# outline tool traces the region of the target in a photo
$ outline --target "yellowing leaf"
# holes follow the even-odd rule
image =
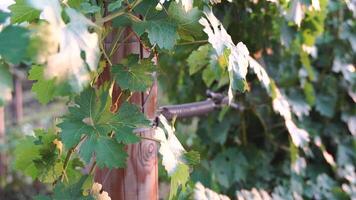
[[[167,137],[163,129],[159,128],[160,127],[156,128],[156,130],[154,138],[160,141],[160,147],[159,152],[162,156],[162,163],[169,175],[171,175],[175,172],[177,168],[180,163],[183,163],[183,156],[186,151],[175,135],[174,132],[174,128],[168,124],[168,121],[161,115],[159,118],[164,127],[167,132]]]
[[[94,71],[97,67],[99,60],[100,51],[98,45],[98,35],[95,33],[91,33],[88,31],[88,27],[96,25],[73,9],[67,7],[65,11],[69,18],[70,22],[66,25],[61,16],[61,6],[57,0],[31,0],[30,3],[34,8],[41,10],[41,19],[46,20],[49,24],[48,29],[44,30],[48,34],[46,39],[48,46],[46,46],[48,54],[42,59],[38,61],[46,64],[45,74],[49,79],[57,76],[57,80],[61,82],[68,81],[75,91],[79,92],[90,82],[90,71]],[[59,52],[53,52],[53,49],[59,49]],[[85,59],[81,58],[83,57],[82,52],[85,52]]]
[[[205,188],[204,185],[199,182],[195,184],[194,191],[194,200],[230,200],[230,198],[224,195],[220,194],[219,194],[208,188]]]
[[[200,24],[204,26],[204,31],[208,36],[208,40],[216,51],[219,57],[220,56],[224,55],[227,49],[229,50],[228,63],[228,69],[230,81],[229,92],[229,102],[231,103],[233,99],[233,91],[239,90],[237,91],[244,92],[247,88],[246,77],[248,69],[248,64],[249,52],[246,46],[240,41],[236,46],[232,41],[231,37],[224,28],[221,22],[216,18],[211,10],[205,9],[204,13],[206,17],[203,17],[199,20]]]
[[[97,200],[111,200],[111,199],[106,191],[102,191],[102,185],[99,183],[95,182],[92,187],[91,190],[91,195]]]
[[[53,141],[53,143],[56,147],[58,149],[60,156],[62,154],[63,148],[63,144],[60,140],[56,139]]]

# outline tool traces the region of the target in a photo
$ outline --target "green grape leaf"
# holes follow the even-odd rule
[[[169,7],[168,10],[168,15],[171,20],[175,21],[178,25],[178,31],[181,37],[185,35],[198,37],[202,35],[202,25],[198,22],[202,15],[202,12],[196,7],[193,8],[187,12],[183,7],[183,6],[176,3],[177,2],[172,2]]]
[[[189,66],[189,74],[192,75],[196,73],[202,69],[209,64],[209,58],[211,47],[210,45],[204,45],[202,46],[201,46],[196,50],[191,53],[187,60],[187,62]]]
[[[48,183],[52,183],[60,176],[63,169],[63,163],[60,158],[58,150],[53,142],[57,136],[51,131],[47,132],[42,130],[35,130],[35,137],[29,136],[23,139],[16,145],[15,156],[15,169],[21,171],[26,175],[30,176],[34,179],[38,178],[41,182]]]
[[[204,69],[202,74],[202,78],[207,87],[210,87],[216,79],[216,75],[214,71],[210,68],[212,67],[208,67]]]
[[[124,167],[127,154],[123,149],[123,144],[121,143],[128,144],[138,142],[139,138],[133,134],[133,130],[140,127],[148,126],[149,122],[136,106],[126,103],[122,104],[118,113],[114,114],[110,112],[110,97],[106,91],[106,90],[99,91],[98,95],[93,89],[89,88],[81,93],[75,100],[75,105],[69,108],[69,113],[58,126],[61,130],[61,137],[65,147],[69,149],[78,144],[82,137],[86,136],[87,137],[80,147],[80,155],[83,160],[88,163],[93,155],[94,153],[96,156],[98,167],[106,167],[113,168]],[[114,132],[114,139],[110,136]]]
[[[122,0],[117,0],[113,2],[111,2],[108,6],[109,13],[110,12],[116,11],[115,10],[120,8],[122,4]]]
[[[7,68],[4,64],[0,63],[0,101],[0,107],[4,105],[7,101],[11,100],[12,94],[11,94],[13,86],[13,83],[12,76]]]
[[[153,84],[153,76],[152,74],[154,70],[154,66],[152,62],[148,59],[141,60],[139,61],[137,56],[137,59],[130,59],[122,64],[118,65],[112,67],[112,73],[120,87],[123,89],[128,89],[131,91],[144,91]]]
[[[22,172],[26,175],[31,177],[34,179],[38,176],[39,172],[36,167],[34,162],[33,161],[41,158],[39,150],[40,150],[40,146],[34,144],[35,138],[29,136],[19,141],[18,145],[17,145],[14,153],[15,157],[15,169]]]
[[[171,182],[169,198],[170,200],[175,198],[179,189],[181,189],[184,193],[186,185],[186,184],[188,181],[190,174],[188,165],[184,164],[179,164],[177,167],[176,171],[171,175]]]
[[[0,24],[5,22],[6,20],[10,15],[9,13],[3,12],[0,10]]]
[[[127,154],[124,149],[124,145],[119,143],[111,138],[107,137],[99,136],[92,136],[85,140],[80,149],[80,154],[85,162],[89,162],[93,154],[97,155],[96,156],[96,160],[97,164],[100,168],[106,167],[111,168],[123,168],[126,166],[126,162]]]
[[[194,166],[199,164],[200,162],[200,156],[199,152],[195,151],[191,151],[187,152],[184,154],[184,158],[186,161],[188,165]]]
[[[68,0],[68,5],[73,8],[80,8],[80,6],[83,2],[84,1],[86,0]]]
[[[91,195],[85,196],[83,195],[84,191],[83,190],[83,186],[85,183],[90,177],[90,176],[85,175],[87,176],[84,176],[77,182],[71,185],[67,186],[66,186],[62,183],[57,184],[55,188],[54,189],[54,194],[52,199],[55,200],[94,200],[94,199]]]
[[[216,175],[217,179],[217,180],[222,186],[227,187],[234,182],[237,181],[245,180],[247,177],[248,169],[248,165],[247,160],[244,155],[235,148],[230,148],[226,150],[216,155],[216,156],[211,162],[212,168],[212,172]]]
[[[122,168],[126,166],[126,159],[128,155],[127,154],[124,149],[124,145],[122,144],[117,143],[115,140],[107,138],[101,137],[99,137],[96,144],[95,149],[96,158],[97,164],[100,168],[106,167],[111,168]]]
[[[30,22],[40,17],[40,11],[33,8],[34,7],[29,6],[26,0],[16,0],[16,3],[10,6],[9,8],[11,11],[11,22],[14,23]]]
[[[45,104],[46,104],[55,98],[55,79],[47,80],[44,77],[44,68],[39,66],[33,66],[30,71],[29,74],[28,78],[29,80],[38,81],[32,85],[32,92],[36,93],[36,97],[40,103]]]
[[[88,2],[85,2],[80,5],[80,9],[79,9],[82,13],[87,14],[94,14],[100,12],[101,8],[100,7],[96,5],[92,5],[92,4]]]
[[[169,50],[173,49],[174,45],[176,44],[179,37],[177,30],[177,26],[174,22],[167,20],[161,19],[159,20],[155,20],[139,22],[135,22],[133,25],[133,29],[137,32],[139,33],[143,33],[142,29],[143,30],[144,30],[148,33],[148,37],[151,44],[154,45],[158,45],[160,48]]]
[[[4,58],[5,60],[14,64],[18,64],[25,58],[26,52],[29,42],[28,31],[24,28],[20,27],[8,26],[0,32],[0,56]]]
[[[122,142],[127,144],[134,143],[139,141],[139,139],[136,135],[132,134],[133,130],[136,128],[149,126],[150,121],[146,119],[146,117],[141,113],[140,109],[136,106],[125,103],[121,106],[121,107],[118,114],[114,115],[109,121],[109,124],[111,124],[116,133],[115,136],[118,142]]]
[[[317,95],[315,107],[318,112],[322,115],[326,117],[330,118],[334,116],[336,103],[337,99],[335,96],[331,96],[320,94],[318,95]]]

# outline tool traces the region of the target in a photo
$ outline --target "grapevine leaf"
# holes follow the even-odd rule
[[[45,183],[51,183],[57,179],[60,175],[63,169],[63,164],[59,157],[59,153],[54,143],[53,142],[57,137],[52,131],[46,132],[42,130],[35,130],[35,137],[29,136],[25,138],[18,143],[16,147],[15,154],[15,169],[22,171],[26,175],[30,176],[35,179],[36,178]]]
[[[88,2],[85,2],[81,4],[80,7],[81,12],[85,14],[92,14],[100,12],[100,10],[101,10],[99,6],[95,5],[92,5],[92,4]]]
[[[16,0],[16,3],[12,5],[9,7],[11,11],[11,22],[14,23],[30,22],[38,18],[41,12],[33,8],[28,4],[26,0]]]
[[[7,101],[11,100],[12,96],[12,88],[13,86],[12,77],[8,69],[4,65],[0,63],[0,92],[1,90],[0,97],[0,106],[3,106]]]
[[[114,140],[110,138],[101,136],[97,137],[95,136],[91,136],[83,143],[80,149],[80,153],[85,162],[89,162],[93,154],[96,154],[96,159],[97,165],[101,168],[105,167],[112,168],[122,168],[126,166],[126,162],[127,154],[124,149],[124,145],[118,143]]]
[[[40,150],[40,146],[34,144],[35,138],[29,136],[24,139],[20,140],[19,143],[16,147],[14,154],[15,154],[15,169],[20,171],[34,179],[38,176],[39,172],[36,167],[34,162],[33,161],[41,158],[39,150]]]
[[[95,137],[89,137],[81,144],[79,153],[81,158],[87,163],[89,163],[92,156],[95,151],[96,141]]]
[[[155,135],[155,139],[159,140],[160,142],[160,147],[159,152],[162,156],[162,163],[166,170],[170,176],[176,171],[178,166],[180,163],[184,163],[184,155],[186,152],[184,148],[175,135],[173,127],[170,126],[165,118],[162,115],[158,118],[160,118],[160,122],[164,125],[164,127],[167,132],[167,137],[166,135],[163,129],[162,129],[158,127],[156,130]]]
[[[132,105],[125,103],[120,107],[119,113],[114,116],[109,120],[109,124],[111,124],[114,131],[116,132],[115,137],[116,138],[118,142],[122,142],[127,144],[134,143],[139,141],[139,139],[136,135],[132,134],[133,130],[136,128],[148,126],[150,122],[146,118],[141,112],[139,108],[133,105]]]
[[[238,181],[245,180],[247,176],[248,170],[248,164],[246,159],[244,155],[235,148],[230,148],[218,154],[211,162],[213,172],[216,176],[218,181],[222,186],[227,187],[233,182]]]
[[[174,22],[167,20],[159,19],[161,20],[154,20],[142,22],[138,22],[134,23],[134,30],[141,30],[137,32],[142,32],[142,30],[144,30],[148,33],[148,37],[150,42],[153,46],[157,44],[160,48],[169,50],[173,49],[174,46],[179,38],[179,36],[177,32],[177,26]]]
[[[112,72],[117,82],[122,89],[128,89],[131,91],[144,91],[150,86],[153,84],[153,79],[152,74],[154,69],[154,65],[153,64],[149,59],[146,59],[139,61],[137,56],[136,58],[130,57],[134,59],[130,59],[122,64],[112,67]]]
[[[202,27],[199,23],[199,19],[201,18],[202,13],[197,7],[193,8],[187,12],[183,9],[183,7],[175,2],[172,2],[169,7],[168,12],[168,16],[174,21],[178,24],[178,31],[180,35],[194,36],[199,37],[202,33]]]
[[[0,10],[0,24],[5,22],[6,20],[10,15],[9,13],[3,12]]]
[[[189,67],[189,74],[192,75],[194,74],[205,67],[209,62],[210,49],[211,49],[210,45],[203,45],[205,46],[201,46],[196,50],[191,53],[187,60]]]
[[[100,168],[106,167],[111,168],[122,168],[126,166],[126,159],[128,155],[127,154],[124,149],[124,145],[120,144],[113,140],[108,138],[100,137],[99,137],[97,141],[97,143],[95,147],[96,159],[97,163]]]
[[[184,158],[188,164],[193,166],[199,164],[200,162],[200,156],[199,152],[195,151],[190,151],[184,154]]]
[[[54,99],[55,93],[55,81],[54,79],[50,80],[46,80],[44,77],[43,71],[43,67],[37,66],[33,66],[35,67],[32,67],[29,73],[29,80],[38,81],[32,85],[32,92],[36,93],[36,97],[39,101],[39,102],[43,104],[47,104],[49,102]]]
[[[90,176],[83,176],[77,183],[67,186],[66,186],[62,183],[57,184],[57,185],[54,189],[54,191],[53,200],[65,200],[63,199],[70,200],[93,200],[95,199],[91,196],[90,195],[86,196],[83,195],[83,189],[82,189],[84,184],[89,177]]]
[[[329,118],[333,117],[334,113],[335,113],[336,99],[336,98],[332,96],[324,95],[323,96],[322,94],[317,96],[316,103],[315,107],[318,112],[322,115]]]
[[[174,199],[175,196],[176,198],[177,193],[181,186],[182,191],[184,191],[186,186],[185,186],[188,181],[189,177],[189,169],[188,165],[184,164],[179,164],[177,167],[176,171],[171,175],[171,182],[169,200]]]
[[[86,0],[68,0],[68,5],[73,8],[77,8],[76,9],[80,7],[80,6],[83,2],[84,1]]]
[[[56,77],[58,82],[70,84],[75,92],[81,92],[90,81],[90,72],[96,70],[98,65],[100,52],[99,47],[99,39],[97,33],[92,33],[87,29],[96,25],[80,13],[71,8],[66,8],[65,11],[69,19],[69,23],[65,24],[61,14],[62,12],[61,6],[59,1],[31,0],[28,2],[35,8],[40,10],[44,20],[48,21],[49,25],[47,29],[39,29],[38,34],[46,35],[48,42],[42,48],[41,54],[38,61],[41,64],[46,64],[45,72],[46,78],[52,78]]]
[[[14,64],[19,64],[21,60],[23,60],[25,56],[28,44],[29,43],[28,32],[27,30],[21,27],[8,26],[1,32],[0,33],[0,56],[4,58],[5,60],[10,62]]]
[[[115,10],[120,8],[122,4],[122,0],[117,0],[113,2],[111,2],[108,6],[108,10],[111,12],[115,11]]]
[[[148,126],[149,122],[136,106],[125,103],[121,106],[119,112],[115,114],[110,112],[110,97],[106,92],[100,91],[98,96],[93,89],[89,88],[80,93],[82,94],[75,99],[75,106],[69,107],[69,114],[63,118],[63,122],[57,126],[62,129],[61,137],[66,148],[71,148],[78,143],[84,135],[88,137],[87,138],[80,147],[80,156],[87,164],[93,155],[96,154],[97,163],[99,167],[119,168],[125,166],[125,162],[127,155],[123,148],[123,143],[125,144],[134,143],[139,141],[138,137],[132,133],[134,129],[144,126]],[[108,137],[110,133],[115,133],[115,138]]]
[[[81,121],[77,121],[76,119],[66,118],[65,118],[61,124],[59,126],[62,130],[61,134],[61,138],[66,147],[67,148],[71,148],[77,144],[80,140],[83,133],[89,133],[93,131],[91,127],[89,127]]]

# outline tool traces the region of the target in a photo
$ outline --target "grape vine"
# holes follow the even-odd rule
[[[32,90],[40,103],[47,104],[59,98],[67,100],[68,113],[56,120],[54,128],[36,130],[34,135],[21,139],[16,146],[14,168],[33,179],[53,186],[53,191],[49,196],[39,195],[34,199],[110,199],[110,194],[102,190],[102,185],[95,182],[93,176],[97,168],[117,169],[126,167],[128,154],[124,147],[147,139],[159,143],[162,164],[170,181],[169,199],[210,199],[208,193],[219,199],[229,199],[224,195],[220,195],[205,187],[210,187],[221,193],[248,199],[255,197],[279,199],[315,199],[354,198],[356,193],[354,166],[355,130],[355,80],[354,54],[355,48],[354,28],[355,8],[354,1],[302,0],[253,0],[244,2],[236,1],[190,0],[93,0],[4,0],[0,4],[0,107],[11,101],[12,75],[23,70],[33,82]],[[224,106],[219,113],[199,122],[196,138],[189,145],[179,141],[173,124],[162,115],[158,116],[159,126],[146,116],[139,107],[130,102],[135,92],[150,91],[160,76],[167,80],[162,85],[169,98],[179,100],[201,100],[201,88],[227,93],[230,105],[237,101],[243,105],[237,112]],[[114,55],[133,40],[139,42],[140,50],[118,60]],[[329,45],[332,40],[346,42],[335,52],[331,61],[321,47]],[[341,130],[336,142],[323,143],[329,136],[321,125],[331,123],[335,125],[331,130]],[[263,127],[257,130],[265,142],[256,141],[247,134],[258,129],[252,126],[253,122]],[[342,22],[342,30],[335,30],[334,24],[326,19],[329,15]],[[154,137],[141,137],[136,132],[154,128]],[[315,162],[326,163],[316,175],[309,175],[307,169],[317,171]],[[263,180],[257,183],[247,179],[253,174]],[[289,157],[282,164],[277,161],[280,155]],[[287,132],[281,137],[274,126]],[[199,179],[210,170],[209,180]],[[329,149],[330,145],[338,147],[337,153]],[[120,88],[119,98],[114,96],[116,88]],[[262,21],[267,24],[260,27],[254,24]],[[270,166],[277,162],[275,171]],[[259,165],[263,166],[261,172],[256,169]],[[325,67],[332,63],[331,71]],[[273,174],[278,178],[270,177],[265,174]],[[342,89],[342,97],[336,91]],[[320,154],[323,159],[314,160]],[[316,193],[321,188],[326,191]],[[322,53],[317,52],[319,46]],[[276,171],[284,172],[277,175]]]

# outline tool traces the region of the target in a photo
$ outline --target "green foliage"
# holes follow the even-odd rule
[[[113,2],[111,2],[108,6],[108,10],[111,12],[115,11],[115,10],[120,8],[122,4],[122,0],[117,0]]]
[[[16,0],[16,3],[11,6],[10,5],[11,17],[11,22],[14,23],[30,22],[38,18],[40,14],[40,11],[37,10],[28,5],[28,2],[25,0]]]
[[[131,56],[126,60],[122,61],[120,65],[117,65],[112,68],[112,73],[115,79],[122,89],[127,89],[131,91],[144,91],[153,84],[153,75],[154,67],[153,63],[149,59],[139,60],[138,56]]]
[[[45,104],[46,104],[52,100],[54,100],[53,99],[55,95],[55,80],[46,80],[44,77],[43,67],[37,66],[33,66],[28,76],[29,80],[38,81],[32,85],[32,90],[35,94],[36,92],[36,96],[40,103]]]
[[[96,156],[98,167],[105,167],[114,168],[124,167],[127,155],[123,148],[124,148],[124,144],[134,143],[139,141],[137,136],[132,133],[135,128],[146,126],[148,125],[148,121],[136,106],[125,103],[121,106],[120,111],[116,114],[110,113],[110,99],[107,91],[103,90],[98,93],[97,95],[93,88],[88,88],[81,93],[75,100],[75,106],[69,107],[69,114],[63,118],[63,122],[58,125],[61,129],[61,138],[64,144],[67,149],[73,148],[77,144],[84,138],[85,140],[80,147],[80,154],[84,161],[88,163],[95,152]]]
[[[20,171],[26,175],[30,176],[34,179],[37,179],[45,183],[52,183],[59,178],[62,173],[63,169],[63,160],[60,154],[61,153],[54,143],[55,140],[58,139],[57,135],[52,131],[46,132],[42,130],[35,130],[35,137],[29,136],[19,141],[15,150],[15,169]],[[72,167],[72,171],[79,166],[75,163]],[[76,175],[72,173],[72,175]]]
[[[0,33],[0,56],[7,61],[14,64],[19,64],[21,60],[23,60],[25,57],[28,43],[29,45],[28,30],[26,29],[21,27],[9,26],[3,29]]]
[[[169,50],[173,49],[174,46],[179,38],[179,36],[177,32],[177,25],[173,22],[169,20],[159,19],[161,20],[153,20],[141,22],[138,22],[134,24],[134,29],[135,31],[140,30],[144,30],[148,33],[148,37],[151,44],[154,45],[158,45],[160,48]],[[142,31],[137,31],[140,32]]]
[[[140,137],[134,133],[136,129],[151,126],[141,110],[128,102],[134,92],[146,92],[152,85],[157,71],[164,100],[173,103],[191,102],[205,99],[207,89],[236,97],[232,105],[195,120],[187,119],[180,121],[177,131],[190,133],[176,135],[185,143],[186,150],[175,140],[168,141],[164,132],[161,136],[166,140],[166,150],[178,164],[170,175],[171,181],[170,199],[186,199],[193,196],[195,183],[199,182],[217,192],[227,194],[234,200],[237,195],[263,193],[281,199],[353,199],[351,188],[355,188],[355,107],[355,28],[354,11],[347,1],[255,1],[225,1],[212,6],[212,0],[194,0],[193,9],[187,10],[189,1],[165,1],[157,6],[158,1],[94,1],[84,0],[52,1],[47,4],[34,1],[17,0],[10,8],[10,13],[0,12],[0,107],[11,98],[12,72],[29,71],[28,79],[34,81],[32,89],[40,103],[46,104],[60,96],[68,96],[68,113],[59,120],[56,131],[36,130],[34,136],[27,136],[16,143],[14,168],[26,175],[43,182],[53,184],[54,190],[50,196],[38,196],[37,199],[93,199],[90,189],[93,184],[92,175],[85,175],[81,173],[85,164],[91,163],[91,174],[95,168],[122,168],[126,166],[126,145],[140,142]],[[150,56],[125,55],[119,64],[116,60],[118,49],[126,48],[133,36],[139,40],[141,53],[149,51]],[[250,66],[247,77],[243,67],[252,60],[257,60],[261,66]],[[309,141],[299,147],[294,142],[296,134],[298,140]],[[238,42],[246,44],[250,55],[241,49]],[[119,97],[115,96],[116,85],[121,88]],[[82,86],[73,90],[72,84]],[[320,9],[314,2],[320,2]],[[300,25],[295,18],[301,18]]]
[[[83,176],[79,181],[73,184],[66,187],[65,186],[65,185],[61,183],[57,185],[54,189],[54,193],[53,196],[49,197],[40,195],[40,196],[35,197],[35,200],[65,200],[63,199],[70,200],[94,200],[94,198],[90,195],[85,196],[83,195],[84,191],[83,187],[85,186],[85,182],[91,177],[87,176]]]
[[[200,47],[195,51],[193,51],[189,57],[188,56],[187,62],[190,68],[189,69],[189,74],[192,75],[196,73],[205,67],[209,62],[209,57],[211,49],[210,45],[205,45]]]
[[[0,24],[4,23],[9,16],[9,13],[4,12],[0,11]]]
[[[185,191],[186,185],[189,179],[189,168],[188,166],[184,164],[180,164],[179,166],[178,164],[176,171],[172,174],[171,179],[170,191],[169,198],[170,200],[176,197],[178,190],[180,190],[183,192]]]

